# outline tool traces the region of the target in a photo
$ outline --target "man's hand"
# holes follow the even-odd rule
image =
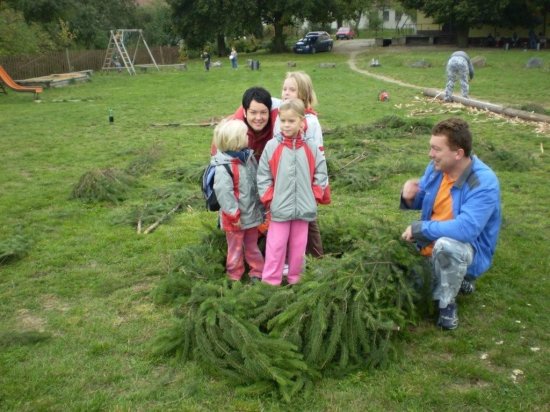
[[[414,240],[412,233],[412,227],[409,225],[406,229],[401,236],[402,239],[408,242],[413,242]]]
[[[416,196],[420,189],[419,188],[419,179],[410,179],[405,182],[402,192],[402,197],[409,207],[411,206]]]

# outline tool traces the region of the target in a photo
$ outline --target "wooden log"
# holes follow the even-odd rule
[[[180,203],[175,206],[167,213],[160,218],[155,222],[148,227],[143,233],[148,234],[152,232],[164,221],[171,215],[180,209],[181,209],[182,205],[181,203]]]
[[[526,120],[540,122],[550,123],[550,116],[507,107],[487,102],[452,95],[452,101],[460,103],[466,106],[473,107],[512,117],[517,117]],[[443,100],[444,98],[444,92],[436,89],[424,89],[423,94],[426,96],[434,97]]]

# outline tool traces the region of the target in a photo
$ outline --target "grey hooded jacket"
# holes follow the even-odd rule
[[[258,226],[262,223],[263,217],[263,207],[260,201],[256,185],[256,181],[257,163],[252,150],[249,150],[246,160],[244,164],[239,160],[223,152],[219,151],[212,157],[211,164],[216,164],[216,169],[214,181],[214,189],[219,204],[221,208],[220,212],[229,216],[236,216],[238,209],[240,212],[240,229],[246,229]],[[234,175],[233,179],[222,165],[225,163],[229,165]],[[238,165],[238,172],[236,176],[231,163],[235,161]],[[238,186],[238,200],[236,197],[234,191],[234,181]],[[224,226],[224,220],[222,215],[221,224],[223,230],[229,229]]]
[[[469,76],[470,80],[474,78],[474,69],[473,65],[469,56],[466,52],[462,51],[456,51],[451,55],[451,59],[453,57],[460,57],[464,59],[467,63],[468,65]]]
[[[324,154],[313,140],[289,139],[279,134],[267,143],[259,163],[257,178],[258,189],[262,203],[270,208],[272,221],[281,222],[294,220],[315,221],[317,213],[317,203],[323,196],[324,191],[328,186],[328,177],[326,161]],[[313,156],[312,165],[314,169],[313,180],[310,169],[310,165],[304,145],[308,146]],[[284,145],[281,152],[277,150],[280,145]]]

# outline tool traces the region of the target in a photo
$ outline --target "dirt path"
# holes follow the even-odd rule
[[[372,39],[356,39],[358,40],[339,41],[334,48],[334,52],[344,54],[348,54],[349,58],[347,62],[351,70],[378,80],[417,90],[422,92],[427,88],[408,83],[386,76],[378,74],[368,70],[360,69],[357,65],[356,61],[359,54],[367,54],[372,44]],[[536,119],[522,116],[524,121],[539,123],[540,127],[536,131],[544,134],[548,133],[549,121],[545,119]],[[498,114],[492,114],[510,121],[510,115]],[[471,107],[465,104],[469,110],[477,110],[479,109]],[[518,122],[518,114],[516,113],[513,121]],[[451,105],[462,106],[462,103],[454,103]],[[484,107],[484,111],[491,111],[490,108]],[[445,91],[438,91],[438,96]],[[431,98],[437,101],[437,96]],[[492,103],[480,102],[487,104]]]
[[[419,90],[423,90],[423,87],[404,82],[385,76],[373,73],[373,72],[361,69],[358,68],[356,64],[356,59],[357,55],[363,53],[367,52],[352,51],[350,53],[350,57],[348,61],[348,65],[352,70],[376,79],[406,87],[413,88]]]
[[[358,68],[356,62],[356,57],[361,54],[368,53],[374,44],[374,39],[353,39],[355,40],[339,41],[334,45],[334,53],[349,54],[348,65],[353,71],[382,81],[422,91],[425,87],[420,86],[408,83],[389,77],[377,74],[371,71]],[[395,46],[393,49],[397,51],[398,50]]]

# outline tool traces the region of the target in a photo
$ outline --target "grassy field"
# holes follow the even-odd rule
[[[30,94],[0,95],[0,256],[13,257],[0,263],[0,410],[12,411],[107,410],[210,411],[214,410],[261,411],[465,410],[548,410],[549,324],[548,306],[550,263],[549,185],[549,126],[517,121],[424,98],[417,90],[388,84],[349,70],[345,54],[319,54],[312,56],[280,55],[240,56],[241,67],[234,72],[224,59],[222,68],[205,72],[198,61],[190,62],[188,71],[151,72],[131,77],[124,74],[94,74],[92,82],[44,91],[41,102],[34,102]],[[152,355],[152,345],[159,331],[171,323],[173,306],[156,304],[151,296],[170,268],[178,250],[201,239],[204,224],[214,225],[215,215],[203,210],[198,185],[178,181],[174,177],[181,168],[197,167],[207,162],[213,127],[195,126],[234,112],[246,87],[262,85],[278,96],[290,60],[311,75],[319,98],[319,118],[326,132],[325,143],[328,158],[346,137],[329,131],[342,129],[358,137],[353,125],[369,125],[388,116],[435,122],[449,116],[461,116],[472,124],[475,151],[494,168],[501,181],[504,222],[493,268],[478,281],[476,293],[459,300],[461,326],[454,332],[441,332],[428,318],[404,333],[398,360],[377,371],[360,370],[344,376],[321,379],[312,392],[299,396],[289,405],[274,396],[237,395],[231,383],[203,372],[197,365]],[[320,210],[321,229],[338,216],[360,227],[363,217],[380,215],[391,225],[403,229],[416,215],[397,210],[400,187],[407,178],[420,175],[427,161],[429,134],[409,137],[390,136],[386,139],[366,133],[356,152],[369,152],[367,161],[389,170],[377,184],[357,191],[333,191],[334,204]],[[487,67],[477,70],[470,94],[476,99],[518,107],[533,102],[550,111],[550,54],[479,49],[468,52],[487,57]],[[444,87],[444,64],[451,50],[442,48],[389,48],[369,49],[357,58],[357,66],[365,70],[374,56],[383,64],[375,72],[430,89]],[[136,181],[120,202],[84,202],[70,198],[72,189],[84,173],[96,169],[129,170],[145,158],[147,167],[136,174]],[[176,189],[186,193],[189,204],[150,234],[138,234],[128,218],[139,207]],[[525,62],[535,55],[545,59],[544,69],[524,69]],[[261,71],[248,71],[243,64],[247,56],[261,60]],[[433,66],[423,69],[409,67],[410,62],[423,59]],[[382,88],[390,93],[389,102],[377,102],[377,95]],[[319,68],[322,62],[335,62],[337,68]],[[114,125],[108,122],[109,108],[114,110]]]

